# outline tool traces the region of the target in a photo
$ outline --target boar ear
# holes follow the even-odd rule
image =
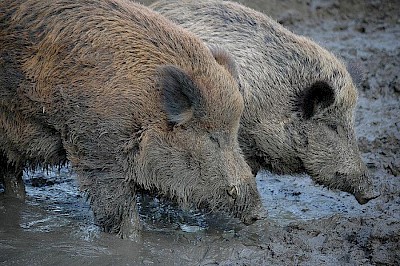
[[[209,48],[217,63],[221,65],[228,70],[229,73],[236,79],[238,79],[238,73],[235,61],[234,60],[230,54],[225,50],[217,46],[209,46]]]
[[[189,75],[179,68],[174,66],[169,65],[167,66],[163,66],[158,69],[158,73],[160,74],[160,82],[162,93],[162,99],[165,111],[166,111],[169,121],[173,123],[180,124],[187,122],[194,116],[200,115],[202,94],[201,96],[200,91]]]
[[[349,73],[352,78],[354,84],[358,87],[360,87],[364,77],[365,70],[359,61],[351,61],[347,63],[347,69]]]
[[[317,81],[303,91],[299,97],[298,102],[298,108],[302,114],[305,119],[308,119],[315,115],[319,111],[324,109],[328,107],[333,103],[335,99],[335,95],[333,89],[325,82],[321,81]]]

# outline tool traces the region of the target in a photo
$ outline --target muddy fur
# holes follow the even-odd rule
[[[267,16],[234,2],[207,0],[203,1],[191,0],[166,0],[154,3],[151,7],[173,21],[194,33],[209,45],[218,45],[232,54],[237,64],[240,87],[245,100],[245,110],[241,122],[239,140],[248,162],[255,174],[260,168],[266,168],[279,173],[290,173],[307,172],[314,180],[331,188],[336,188],[354,194],[361,204],[377,196],[365,165],[361,159],[354,131],[354,112],[358,95],[355,84],[342,61],[307,38],[296,35],[287,30]],[[352,67],[355,81],[359,83],[360,71]]]
[[[77,173],[81,189],[87,193],[97,221],[106,231],[118,233],[123,237],[135,235],[140,228],[135,203],[136,188],[153,190],[177,200],[183,206],[204,205],[213,210],[228,211],[248,224],[259,216],[261,205],[254,178],[240,151],[237,135],[244,104],[236,82],[231,73],[235,69],[227,53],[215,51],[215,59],[209,48],[193,35],[171,23],[156,13],[138,4],[122,0],[88,1],[57,0],[53,1],[6,1],[0,2],[0,137],[1,171],[3,180],[14,173],[19,176],[25,167],[44,167],[69,161]]]

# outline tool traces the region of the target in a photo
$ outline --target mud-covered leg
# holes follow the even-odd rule
[[[25,186],[22,178],[23,172],[23,168],[16,167],[15,165],[10,164],[5,156],[0,154],[0,180],[3,184],[5,189],[5,194],[21,199],[25,199]]]
[[[122,238],[129,238],[134,240],[138,240],[140,236],[140,232],[141,228],[136,205],[136,197],[135,186],[128,181],[117,177],[111,173],[108,174],[102,173],[100,174],[96,174],[96,177],[87,178],[87,174],[82,175],[79,177],[82,189],[88,194],[97,224],[102,227],[105,232],[115,233]]]

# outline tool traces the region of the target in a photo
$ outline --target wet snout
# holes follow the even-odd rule
[[[230,151],[224,152],[224,157],[228,165],[227,175],[229,178],[229,182],[225,194],[229,202],[231,212],[245,224],[248,225],[266,217],[266,212],[262,205],[255,178],[252,174],[250,168],[242,156],[236,149],[235,152]]]
[[[262,206],[259,194],[256,189],[253,193],[246,193],[245,195],[241,195],[240,187],[236,186],[230,186],[226,191],[233,203],[235,210],[235,216],[239,218],[244,224],[249,225],[253,223],[258,220],[264,219],[267,217],[267,213],[264,207]]]
[[[376,198],[380,196],[380,194],[373,195],[369,196],[364,196],[358,193],[355,193],[355,197],[358,202],[358,203],[362,205],[367,203],[371,200]]]
[[[355,199],[357,200],[359,204],[365,204],[371,200],[376,198],[380,196],[377,186],[373,183],[372,179],[368,171],[363,171],[362,174],[353,175],[349,175],[336,173],[336,177],[339,177],[340,184],[339,189],[342,184],[342,190],[350,193],[354,195]]]
[[[376,188],[375,187],[368,191],[355,191],[354,195],[359,204],[365,204],[371,200],[376,198],[380,196],[380,194]]]

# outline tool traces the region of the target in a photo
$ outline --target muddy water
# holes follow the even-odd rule
[[[113,235],[102,233],[93,221],[93,216],[83,194],[79,193],[74,175],[68,168],[56,169],[46,172],[24,173],[28,197],[25,203],[0,194],[0,265],[7,265],[161,265],[400,265],[400,77],[400,31],[399,4],[395,1],[324,1],[271,0],[267,1],[242,1],[252,7],[267,12],[283,24],[296,32],[309,36],[345,59],[360,60],[366,71],[360,94],[361,98],[356,113],[356,125],[363,157],[374,176],[382,194],[380,198],[361,206],[347,193],[329,190],[313,183],[307,175],[281,176],[261,171],[256,178],[265,208],[269,211],[268,219],[246,227],[236,220],[222,215],[213,215],[197,210],[181,210],[166,200],[143,195],[137,198],[144,230],[141,238],[134,241],[120,239]]]
[[[15,199],[4,197],[0,197],[0,262],[9,265],[41,265],[93,263],[102,265],[115,264],[172,264],[217,262],[227,255],[231,256],[240,251],[237,246],[243,241],[252,246],[262,245],[259,235],[243,231],[244,226],[234,219],[204,213],[200,210],[181,210],[168,201],[144,195],[138,197],[141,217],[145,228],[142,238],[136,241],[122,240],[112,235],[102,233],[93,221],[93,216],[87,203],[78,190],[74,174],[67,168],[39,172],[26,172],[24,176],[28,197],[25,203]],[[257,177],[258,183],[265,205],[269,212],[269,221],[279,226],[287,225],[294,221],[307,220],[332,216],[339,213],[351,213],[356,215],[363,213],[366,207],[360,207],[351,196],[345,193],[333,192],[314,185],[307,176],[295,177],[274,175],[270,173],[260,173]],[[259,221],[253,229],[267,227],[267,221]],[[209,258],[208,254],[216,256]]]

